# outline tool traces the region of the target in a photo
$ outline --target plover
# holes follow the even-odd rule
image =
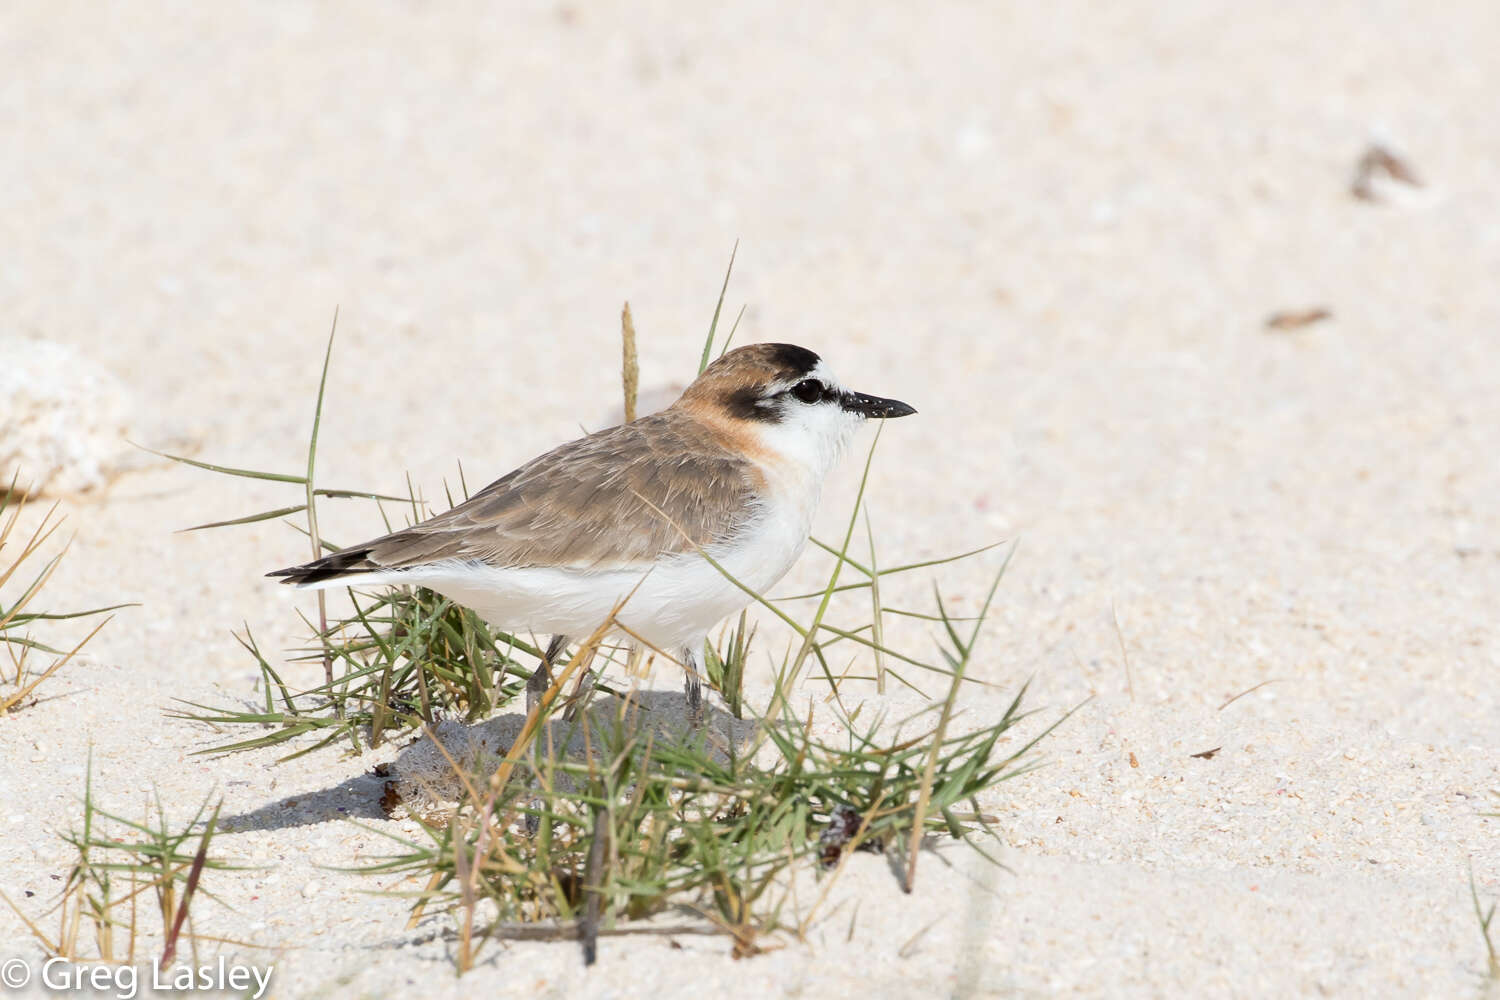
[[[558,446],[487,486],[468,500],[424,522],[308,563],[267,574],[302,588],[380,585],[422,585],[450,598],[506,631],[554,636],[527,689],[530,707],[550,683],[549,667],[572,636],[592,634],[628,594],[615,619],[628,637],[681,659],[690,720],[702,722],[699,654],[711,628],[751,600],[725,573],[759,594],[769,590],[788,571],[805,547],[825,477],[866,418],[895,418],[916,412],[907,403],[844,389],[815,352],[794,345],[767,343],[737,348],[710,364],[668,409]]]

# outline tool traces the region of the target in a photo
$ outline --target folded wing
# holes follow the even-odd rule
[[[479,561],[503,567],[556,566],[591,571],[646,565],[661,557],[728,540],[744,521],[744,513],[754,496],[755,471],[751,463],[712,445],[693,423],[659,413],[558,447],[494,482],[462,504],[423,523],[344,550],[318,561],[270,573],[299,585],[448,561]]]

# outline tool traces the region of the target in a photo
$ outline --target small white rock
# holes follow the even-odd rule
[[[0,338],[0,477],[8,484],[14,475],[20,487],[31,495],[71,493],[104,486],[125,452],[131,409],[128,391],[118,379],[65,344],[15,337]]]

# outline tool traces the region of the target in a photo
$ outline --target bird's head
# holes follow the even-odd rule
[[[858,392],[842,386],[820,357],[810,350],[791,344],[764,343],[741,347],[726,353],[707,367],[674,405],[737,432],[788,458],[798,458],[819,472],[826,472],[865,420],[894,418],[914,414],[916,409],[901,401]]]

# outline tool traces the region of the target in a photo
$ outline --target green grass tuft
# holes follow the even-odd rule
[[[94,800],[91,755],[84,791],[82,823],[62,836],[75,852],[57,903],[47,912],[57,914],[57,933],[49,935],[2,891],[0,896],[20,918],[47,953],[74,961],[97,960],[114,963],[134,964],[148,937],[160,946],[160,966],[170,966],[185,940],[196,966],[200,941],[246,945],[237,941],[198,935],[192,925],[192,906],[198,896],[214,897],[202,884],[204,871],[241,867],[209,855],[216,832],[220,804],[204,802],[185,825],[173,828],[159,799],[151,801],[139,822],[104,810]],[[160,917],[156,931],[140,919],[142,903]]]
[[[28,610],[60,564],[67,550],[66,543],[60,551],[42,563],[9,607],[0,601],[0,641],[9,663],[0,665],[0,717],[26,705],[39,686],[69,662],[111,619],[105,618],[71,649],[66,652],[35,639],[30,629],[35,623],[62,621],[96,616],[134,605],[126,604],[69,613],[47,613]],[[44,514],[28,539],[9,558],[3,556],[5,548],[19,538],[15,533],[24,505],[24,495],[14,478],[0,496],[0,589],[4,588],[24,565],[35,562],[39,552],[61,525],[56,502]],[[28,659],[35,653],[51,655],[55,659],[39,669],[32,669]]]

